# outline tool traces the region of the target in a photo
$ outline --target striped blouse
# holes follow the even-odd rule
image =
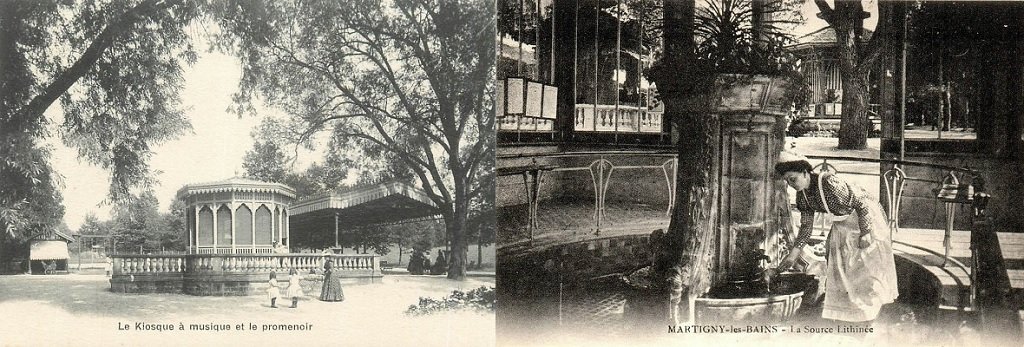
[[[858,215],[858,223],[862,235],[873,231],[868,215],[869,198],[862,194],[862,190],[855,188],[843,180],[830,173],[822,173],[822,187],[818,186],[818,173],[811,173],[809,185],[806,189],[797,193],[796,202],[797,208],[801,213],[800,228],[797,240],[798,245],[804,243],[811,236],[815,212],[830,213],[834,215],[844,216],[856,211]],[[827,210],[820,196],[823,195],[828,205]],[[824,194],[818,192],[823,189]]]

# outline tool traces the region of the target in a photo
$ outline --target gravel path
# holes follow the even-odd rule
[[[494,346],[494,315],[471,312],[460,312],[410,318],[403,313],[408,306],[416,304],[421,296],[439,299],[455,290],[467,291],[483,286],[494,287],[494,278],[470,278],[463,282],[451,281],[442,277],[390,275],[384,278],[383,283],[365,284],[344,284],[346,301],[338,303],[321,302],[313,298],[303,298],[296,309],[287,308],[289,302],[278,302],[278,308],[270,308],[265,295],[238,297],[204,297],[174,294],[116,294],[108,291],[109,285],[104,275],[70,275],[43,276],[19,275],[0,277],[0,346],[167,346],[191,345],[251,346],[275,344],[285,346],[357,345],[368,346]]]

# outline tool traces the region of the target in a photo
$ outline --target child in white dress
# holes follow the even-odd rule
[[[291,308],[296,308],[297,306],[298,297],[303,296],[304,294],[301,287],[300,283],[301,277],[296,270],[292,268],[289,273],[289,285],[287,289],[287,295],[292,297],[292,303]]]
[[[269,275],[269,286],[267,291],[269,299],[271,300],[270,308],[277,308],[276,301],[280,295],[278,283],[275,272],[271,272]]]

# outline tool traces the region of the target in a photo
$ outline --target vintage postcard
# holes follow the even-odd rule
[[[191,1],[115,0],[107,1],[0,1],[0,71],[4,72],[0,113],[0,318],[0,346],[261,345],[484,346],[495,345],[494,149],[494,4],[482,1]]]
[[[497,160],[498,346],[686,345],[1017,345],[1021,335],[1020,214],[1015,212],[1022,159],[1020,27],[1021,3],[968,1],[592,1],[498,1]]]

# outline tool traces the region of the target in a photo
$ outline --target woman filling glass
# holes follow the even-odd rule
[[[797,192],[796,205],[801,214],[799,233],[788,254],[776,268],[767,270],[765,275],[771,277],[790,268],[800,255],[800,250],[811,235],[815,212],[827,213],[836,216],[826,242],[826,266],[824,280],[825,291],[822,318],[850,322],[865,322],[874,320],[878,316],[881,306],[893,302],[898,295],[895,266],[887,223],[879,204],[868,196],[865,190],[850,184],[830,173],[814,173],[806,158],[791,152],[782,152],[774,170]]]

